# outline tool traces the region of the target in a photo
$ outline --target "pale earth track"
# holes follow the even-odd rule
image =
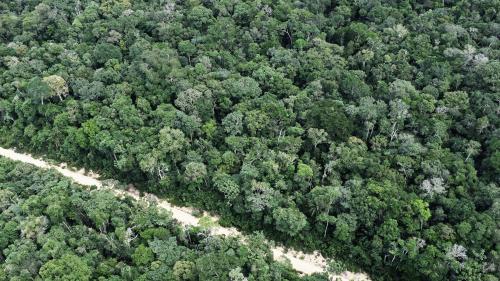
[[[49,163],[43,160],[34,158],[31,155],[17,152],[13,149],[5,149],[0,146],[0,155],[9,159],[33,165],[40,168],[47,169],[54,169],[64,176],[83,186],[95,186],[102,189],[108,189],[118,196],[129,196],[137,200],[142,199],[139,191],[131,187],[126,190],[115,188],[111,185],[103,183],[99,178],[98,174],[91,172],[88,173],[84,170],[68,169],[65,164],[55,165]],[[271,247],[275,260],[288,260],[294,269],[303,274],[310,274],[324,272],[327,262],[325,258],[317,251],[311,254],[309,254],[281,247]],[[188,226],[196,226],[200,225],[200,219],[192,215],[193,209],[185,207],[174,206],[164,199],[159,199],[155,195],[144,193],[142,198],[146,197],[153,198],[157,202],[157,206],[169,211],[174,219],[183,225]],[[329,276],[331,280],[350,281],[367,281],[371,279],[365,274],[345,271],[339,274]],[[215,235],[238,236],[244,241],[245,236],[234,227],[222,227],[217,225],[210,228],[210,232]],[[218,219],[216,216],[204,214],[212,221],[217,223]]]

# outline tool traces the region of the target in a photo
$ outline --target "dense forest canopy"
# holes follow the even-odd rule
[[[20,281],[25,280],[72,280],[77,281],[98,280],[102,281],[135,280],[145,281],[150,280],[188,281],[201,280],[239,281],[250,280],[284,280],[327,281],[326,277],[317,275],[301,278],[287,266],[274,262],[272,254],[262,235],[256,234],[248,238],[246,244],[242,244],[235,239],[213,236],[199,228],[185,228],[173,221],[169,214],[158,209],[154,202],[145,200],[137,202],[130,198],[118,199],[109,191],[87,190],[70,182],[53,171],[40,170],[24,164],[17,163],[0,158],[0,280]]]
[[[129,0],[38,0],[0,2],[0,142],[4,144],[97,170],[108,175],[139,183],[146,190],[218,212],[227,222],[246,230],[263,230],[275,239],[341,259],[348,266],[356,265],[381,280],[498,280],[500,273],[500,133],[498,129],[500,108],[499,14],[500,0],[285,1],[281,0],[161,0],[151,1]]]

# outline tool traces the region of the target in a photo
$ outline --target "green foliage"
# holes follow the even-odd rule
[[[51,260],[44,264],[40,269],[39,273],[43,280],[48,280],[53,281],[57,280],[66,281],[74,281],[81,280],[83,281],[90,280],[92,272],[88,265],[80,258],[72,254],[65,254],[59,259]]]
[[[338,104],[332,101],[322,101],[316,103],[312,105],[311,109],[307,115],[307,125],[311,128],[315,128],[324,129],[328,134],[330,136],[336,140],[344,141],[352,134],[353,128],[352,122],[349,120],[342,110],[342,107]]]
[[[0,144],[92,169],[108,177],[135,183],[139,188],[220,214],[224,222],[248,230],[262,230],[269,236],[304,249],[321,251],[345,264],[358,266],[378,279],[417,280],[488,280],[499,274],[498,237],[498,216],[500,171],[498,95],[500,91],[499,76],[498,1],[148,1],[137,0],[73,1],[0,1]],[[67,203],[54,199],[55,204],[43,212],[33,212],[45,203],[40,200],[29,201],[29,214],[22,223],[0,225],[0,246],[11,245],[17,234],[40,239],[47,222],[64,222]],[[88,225],[124,235],[126,226],[111,219],[125,207],[105,199],[96,200],[96,211],[86,204],[77,209],[88,213]],[[25,257],[33,245],[25,243],[14,260],[28,269],[15,271],[23,279],[35,262]],[[467,260],[450,260],[446,253],[455,243],[467,250]],[[222,260],[236,280],[251,269],[230,261]],[[157,227],[141,232],[146,237],[166,237]],[[129,279],[139,278],[136,271],[117,263],[117,271],[128,272]],[[159,269],[139,276],[144,280],[165,273]],[[5,201],[10,194],[1,194],[0,211]],[[206,261],[203,267],[219,267]]]
[[[154,257],[153,252],[150,248],[145,246],[141,244],[137,247],[132,255],[132,258],[135,265],[142,266],[149,265],[153,260]]]
[[[183,280],[195,280],[195,274],[194,269],[195,271],[195,265],[193,262],[187,261],[177,261],[174,266],[173,269],[173,275],[175,276],[176,280],[182,281]]]
[[[122,58],[122,54],[120,50],[117,46],[107,43],[100,43],[102,44],[97,44],[94,50],[93,51],[93,62],[94,60],[97,65],[103,65],[108,61],[112,59],[121,60]]]
[[[284,232],[292,236],[294,236],[298,233],[307,225],[307,221],[305,215],[298,210],[294,208],[278,208],[273,211],[273,217],[275,221],[277,231],[278,230]]]
[[[228,273],[237,268],[264,268],[260,271],[253,270],[242,272],[241,277],[251,280],[280,280],[279,277],[268,278],[262,274],[267,271],[279,276],[289,276],[289,281],[301,279],[290,267],[274,262],[269,247],[261,238],[256,248],[241,244],[234,238],[215,237],[198,229],[187,229],[174,222],[169,213],[161,212],[153,202],[137,202],[128,197],[120,199],[108,190],[87,190],[83,187],[70,183],[54,171],[39,170],[27,165],[16,163],[0,158],[0,255],[0,280],[54,280],[74,281],[97,280],[208,280],[216,275],[227,281]],[[55,206],[61,209],[61,215],[54,221],[48,214],[53,212]],[[250,241],[257,240],[259,236],[250,236]]]

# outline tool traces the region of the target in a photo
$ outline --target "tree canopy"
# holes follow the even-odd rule
[[[52,171],[41,170],[0,158],[0,280],[54,280],[74,281],[97,280],[225,280],[306,280],[310,277],[301,278],[288,265],[275,262],[271,251],[262,234],[257,233],[251,236],[246,244],[239,243],[236,238],[214,236],[199,227],[189,228],[183,227],[171,218],[170,214],[157,207],[152,200],[135,201],[130,198],[118,199],[110,190],[88,190],[84,187],[76,185]],[[316,274],[315,278],[327,280],[325,275]]]
[[[349,266],[359,267],[379,280],[498,280],[500,259],[499,238],[500,218],[499,57],[499,1],[460,0],[452,1],[374,1],[193,0],[185,1],[103,0],[34,0],[0,2],[0,144],[100,171],[105,176],[136,183],[143,190],[220,214],[223,222],[247,231],[261,230],[269,237],[306,250],[321,250],[326,257],[336,257]],[[200,261],[186,260],[175,267],[180,276],[191,276],[190,268],[216,268],[238,264],[223,260],[211,266],[208,258]],[[38,214],[31,214],[24,232],[30,238],[46,221]],[[55,260],[45,267],[47,276],[72,268]],[[151,252],[141,248],[136,259],[142,264],[150,260]],[[16,246],[21,253],[32,251],[32,242]],[[90,212],[88,220],[100,222],[108,218]],[[82,256],[67,256],[75,266]],[[19,254],[16,263],[30,263]],[[237,268],[231,276],[241,276]],[[62,217],[55,208],[54,217]],[[85,269],[74,273],[86,275]]]

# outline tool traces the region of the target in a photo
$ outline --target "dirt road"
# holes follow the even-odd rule
[[[140,193],[136,190],[130,187],[127,191],[104,185],[97,174],[91,172],[87,173],[83,170],[68,169],[64,163],[58,166],[50,164],[40,159],[36,159],[28,154],[19,153],[12,149],[5,149],[0,147],[0,155],[10,159],[33,165],[45,169],[54,169],[63,175],[71,179],[76,183],[86,186],[95,186],[99,188],[107,188],[114,192],[117,196],[130,196],[136,199],[140,199]],[[318,253],[308,254],[290,249],[286,250],[281,247],[274,247],[272,250],[275,260],[288,260],[295,270],[304,274],[311,274],[324,271],[327,263],[325,259]],[[192,209],[183,207],[174,206],[167,201],[162,199],[157,199],[158,206],[168,210],[172,213],[172,217],[182,224],[195,226],[199,225],[199,218],[192,215]],[[346,271],[340,274],[330,276],[330,280],[353,281],[369,280],[366,274],[356,273]],[[216,226],[210,229],[212,233],[217,235],[240,236],[244,239],[244,235],[234,228]],[[209,218],[214,222],[218,221],[218,217],[210,216]],[[155,197],[153,194],[144,194],[144,196]]]

